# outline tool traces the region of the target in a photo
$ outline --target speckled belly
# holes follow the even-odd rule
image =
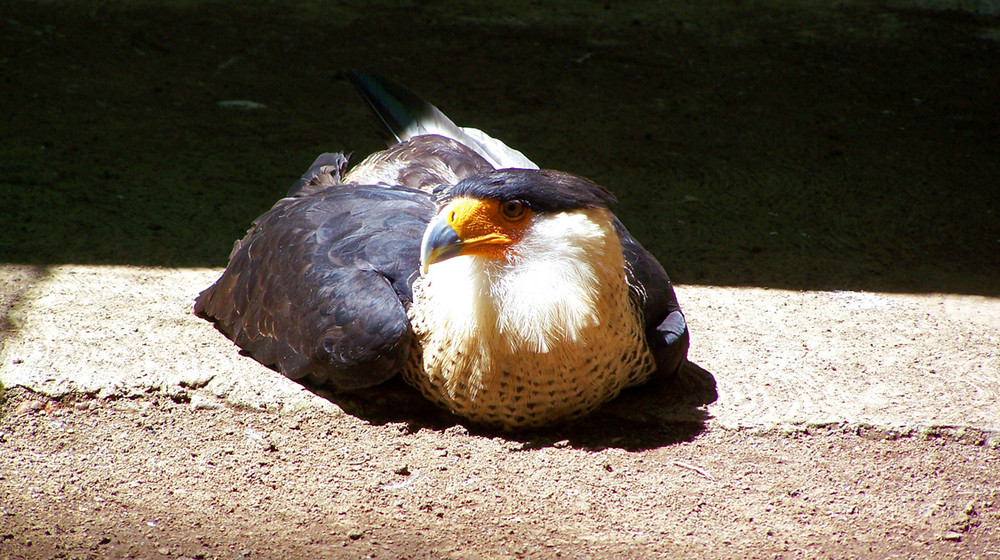
[[[409,362],[403,373],[404,379],[438,405],[475,422],[511,430],[541,426],[575,419],[586,415],[617,395],[623,388],[645,382],[655,369],[654,359],[648,349],[637,318],[627,315],[608,323],[618,328],[596,328],[580,342],[546,352],[488,352],[502,345],[479,341],[460,342],[443,339],[427,331],[426,325],[411,313],[411,322],[415,335]]]

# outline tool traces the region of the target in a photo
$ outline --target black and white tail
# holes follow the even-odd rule
[[[347,78],[357,89],[377,116],[392,135],[395,143],[406,141],[416,136],[434,134],[450,138],[467,146],[484,158],[496,169],[511,168],[538,169],[537,165],[527,158],[519,151],[475,128],[458,126],[441,111],[409,90],[382,77],[354,70],[346,72]]]

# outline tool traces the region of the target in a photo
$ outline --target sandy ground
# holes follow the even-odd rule
[[[238,354],[231,343],[189,312],[192,298],[221,271],[62,266],[38,275],[21,267],[7,268],[7,286],[25,286],[9,317],[16,330],[5,341],[0,379],[7,388],[0,416],[1,550],[10,558],[80,557],[305,558],[318,556],[412,558],[788,557],[889,557],[992,558],[1000,555],[1000,423],[996,404],[999,387],[1000,300],[971,296],[904,296],[855,292],[812,292],[679,286],[695,334],[691,357],[697,365],[678,380],[629,392],[592,417],[572,425],[522,434],[485,433],[433,408],[401,383],[355,395],[315,394]]]
[[[1000,7],[990,1],[550,2],[321,3],[292,0],[246,3],[134,0],[129,2],[17,0],[0,3],[0,550],[6,558],[1000,558],[1000,104]],[[544,166],[589,176],[618,194],[617,215],[667,265],[692,327],[692,367],[676,380],[631,391],[576,425],[522,434],[489,433],[457,422],[397,383],[356,395],[311,392],[240,355],[226,339],[190,313],[192,298],[216,278],[235,239],[324,151],[355,150],[358,157],[380,147],[370,113],[336,72],[353,67],[380,72],[412,87],[458,121],[503,138]]]

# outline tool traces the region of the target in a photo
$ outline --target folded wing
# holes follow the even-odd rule
[[[420,237],[435,209],[430,194],[398,187],[339,185],[299,198],[285,198],[256,220],[245,238],[235,244],[228,267],[219,280],[196,299],[195,313],[214,322],[219,329],[256,360],[277,369],[290,378],[347,389],[376,385],[396,374],[409,355],[410,329],[406,311],[412,297],[409,287],[418,271]]]

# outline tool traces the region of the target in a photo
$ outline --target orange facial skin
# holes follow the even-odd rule
[[[521,238],[534,212],[523,202],[516,200],[502,201],[494,199],[481,199],[461,197],[451,201],[428,226],[421,246],[421,261],[423,272],[431,264],[459,255],[478,255],[494,258],[501,258],[509,248]]]

